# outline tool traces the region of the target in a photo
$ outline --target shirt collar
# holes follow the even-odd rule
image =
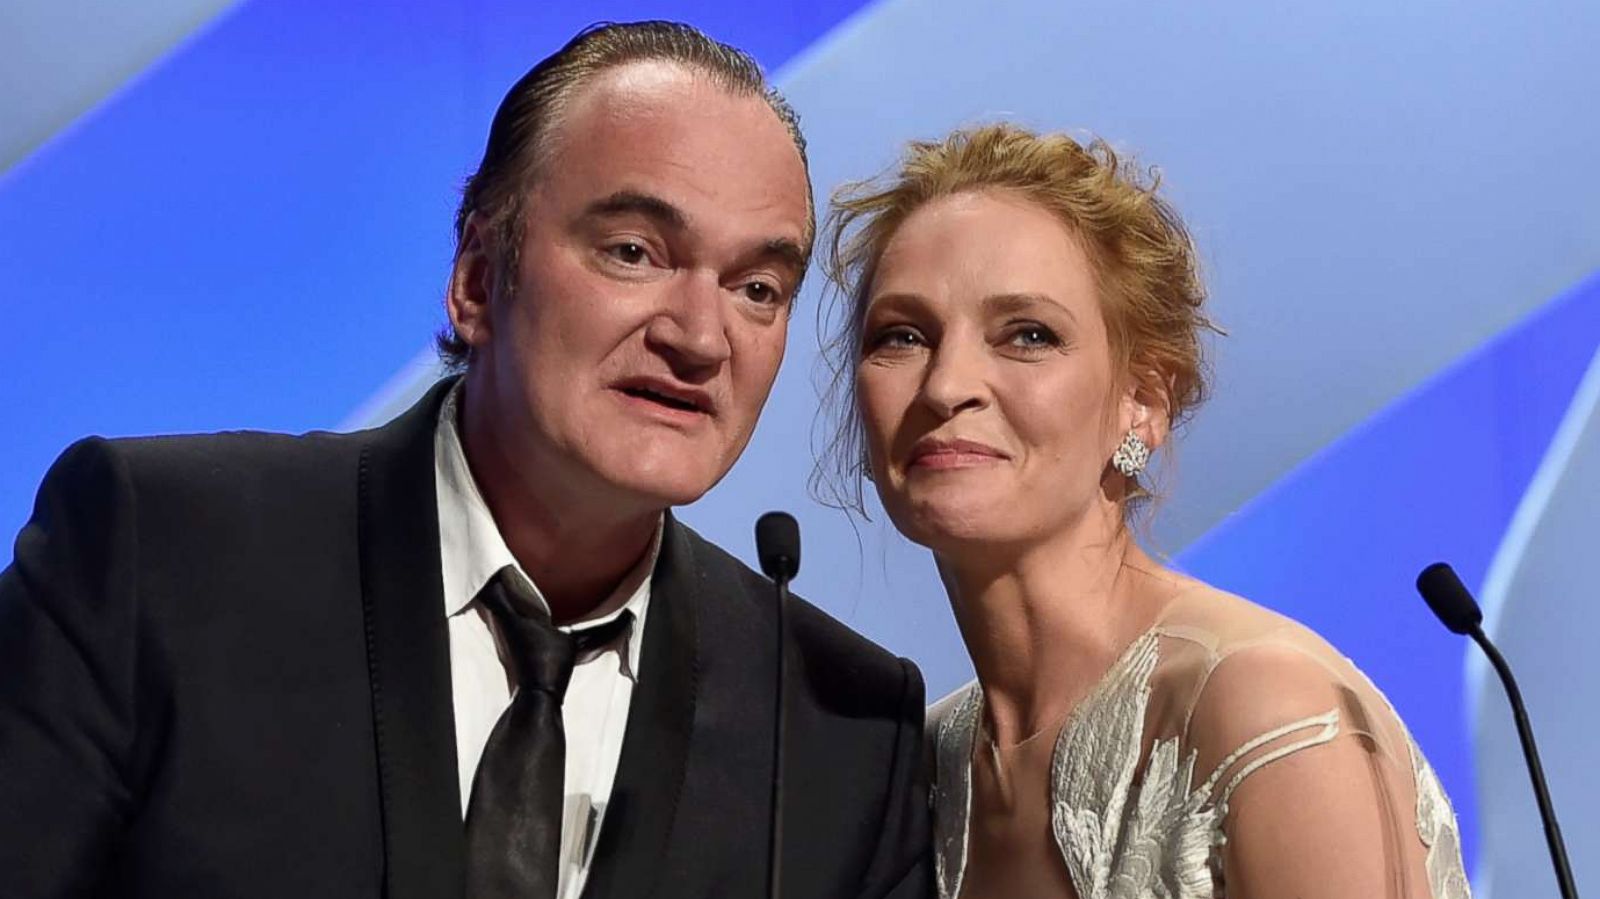
[[[510,567],[539,608],[548,613],[548,602],[506,546],[467,463],[457,422],[461,382],[452,387],[441,408],[435,435],[435,475],[439,521],[444,610],[448,618],[466,611],[485,584],[503,568]],[[622,580],[616,590],[583,619],[561,627],[565,630],[582,629],[612,620],[628,609],[634,618],[624,655],[630,679],[637,672],[642,648],[642,634],[650,598],[651,579],[662,541],[663,521],[659,521],[649,549]]]

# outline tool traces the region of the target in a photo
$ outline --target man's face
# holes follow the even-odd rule
[[[809,240],[806,174],[788,131],[761,98],[730,93],[676,64],[638,63],[603,73],[575,94],[554,127],[546,156],[524,205],[524,231],[513,294],[493,285],[493,265],[478,266],[479,276],[454,279],[451,314],[474,353],[467,389],[478,394],[502,462],[535,493],[569,492],[584,502],[655,508],[694,501],[726,474],[748,441],[783,357],[790,304],[803,270]],[[487,299],[476,306],[457,297],[462,289]]]

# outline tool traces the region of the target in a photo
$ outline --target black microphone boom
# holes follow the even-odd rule
[[[1482,648],[1502,681],[1508,696],[1543,824],[1562,899],[1577,899],[1577,894],[1559,827],[1550,797],[1523,699],[1507,662],[1481,629],[1482,611],[1450,565],[1440,562],[1428,566],[1418,575],[1416,587],[1439,619],[1453,632],[1469,636]]]
[[[770,830],[768,899],[781,899],[784,749],[786,726],[785,704],[786,654],[785,650],[786,610],[788,595],[788,583],[798,572],[800,560],[800,536],[797,522],[790,514],[774,510],[761,516],[756,523],[755,532],[758,557],[763,571],[774,581],[776,605],[776,675]]]

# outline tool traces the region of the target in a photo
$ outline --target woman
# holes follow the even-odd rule
[[[930,711],[939,881],[943,897],[1430,897],[1467,897],[1454,816],[1433,772],[1382,695],[1348,660],[1294,621],[1163,567],[1131,539],[1128,516],[1143,497],[1145,463],[1203,396],[1201,332],[1209,328],[1191,240],[1174,212],[1111,148],[1002,125],[957,132],[941,142],[913,144],[897,172],[840,192],[833,216],[834,274],[848,302],[834,350],[844,353],[846,425],[834,445],[849,467],[864,465],[897,529],[933,552],[978,679]]]

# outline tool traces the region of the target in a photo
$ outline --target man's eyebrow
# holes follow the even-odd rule
[[[674,230],[686,230],[689,226],[688,218],[678,207],[655,195],[629,190],[622,190],[590,203],[579,218],[600,218],[630,214],[640,215],[653,220],[662,227]],[[798,242],[789,238],[771,238],[762,243],[756,255],[763,258],[774,258],[802,273],[809,267],[810,253]]]
[[[627,214],[637,214],[653,220],[659,224],[672,229],[682,229],[687,227],[687,218],[681,210],[660,197],[635,191],[623,190],[591,203],[583,210],[582,218],[605,217]]]
[[[774,238],[765,242],[760,251],[762,257],[775,258],[791,267],[798,273],[804,272],[809,264],[809,253],[796,241],[786,238]]]

